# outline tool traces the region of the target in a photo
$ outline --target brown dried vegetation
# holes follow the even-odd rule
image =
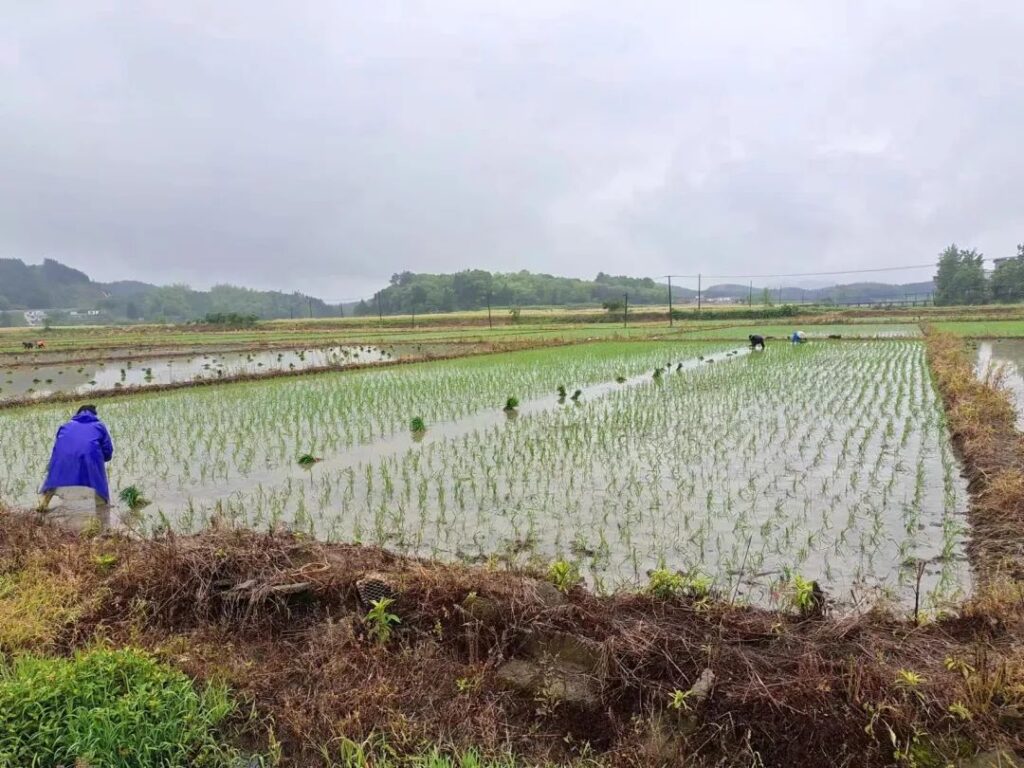
[[[59,652],[98,641],[147,646],[198,678],[225,680],[243,699],[253,702],[263,726],[245,725],[244,739],[259,745],[271,728],[289,765],[318,765],[340,740],[384,736],[395,749],[412,751],[437,743],[499,751],[510,748],[527,761],[567,761],[585,756],[609,765],[750,765],[755,753],[765,766],[866,766],[952,758],[992,746],[1024,747],[1019,727],[1024,697],[1024,650],[1019,645],[1023,601],[1018,587],[1004,582],[965,606],[962,614],[919,625],[879,612],[847,618],[805,620],[777,612],[630,593],[601,599],[578,587],[565,597],[534,576],[401,558],[375,548],[324,544],[293,536],[216,529],[194,537],[141,541],[117,538],[83,539],[23,515],[0,515],[0,573],[12,574],[29,563],[73,584],[81,602],[47,645]],[[583,654],[591,697],[566,697],[556,685],[525,694],[502,683],[501,666],[511,658],[532,659],[552,679]],[[385,581],[398,597],[391,609],[402,619],[391,642],[382,646],[368,640],[357,583],[368,576]],[[707,669],[714,675],[710,696],[672,708],[673,692],[689,690]],[[96,567],[100,555],[117,559],[110,571]],[[542,660],[535,649],[555,649]]]

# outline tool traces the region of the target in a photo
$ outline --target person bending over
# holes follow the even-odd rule
[[[42,496],[38,511],[46,511],[53,497],[61,487],[87,487],[94,491],[98,507],[109,506],[109,490],[105,464],[113,458],[113,443],[107,428],[99,418],[94,404],[81,406],[74,416],[57,431],[45,481],[40,489]]]

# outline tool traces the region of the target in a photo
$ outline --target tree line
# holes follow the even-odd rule
[[[610,275],[600,272],[593,281],[520,271],[512,273],[493,273],[483,270],[466,270],[451,274],[435,274],[404,272],[393,275],[388,286],[374,294],[373,299],[361,301],[353,310],[356,315],[428,313],[485,309],[489,304],[495,307],[562,306],[604,304],[622,301],[628,292],[630,305],[663,304],[667,299],[666,287],[649,278],[637,278]]]
[[[995,266],[990,275],[985,273],[983,263],[985,257],[974,249],[960,249],[953,243],[940,254],[935,277],[934,304],[939,305],[969,305],[993,302],[1007,303],[1024,301],[1024,244],[1018,244],[1016,256],[995,260]]]

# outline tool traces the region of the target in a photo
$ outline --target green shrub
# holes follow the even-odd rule
[[[209,686],[198,692],[187,676],[139,651],[100,649],[77,653],[73,658],[50,658],[28,655],[17,657],[9,664],[0,666],[0,766],[86,765],[108,768],[227,766],[236,755],[218,744],[214,729],[234,710],[224,687]]]

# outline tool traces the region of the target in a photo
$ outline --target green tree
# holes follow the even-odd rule
[[[1017,302],[1024,301],[1024,244],[1018,246],[1018,252],[1016,257],[1002,261],[998,264],[992,274],[990,286],[993,299],[1000,302]]]
[[[983,256],[974,249],[968,250],[960,249],[953,243],[940,254],[935,277],[935,304],[940,305],[969,304],[982,304],[988,299],[988,288],[983,267]]]
[[[956,303],[955,288],[956,277],[960,267],[960,257],[959,250],[955,243],[948,247],[940,254],[937,266],[937,272],[934,278],[935,286],[934,304],[939,305],[947,305]]]

